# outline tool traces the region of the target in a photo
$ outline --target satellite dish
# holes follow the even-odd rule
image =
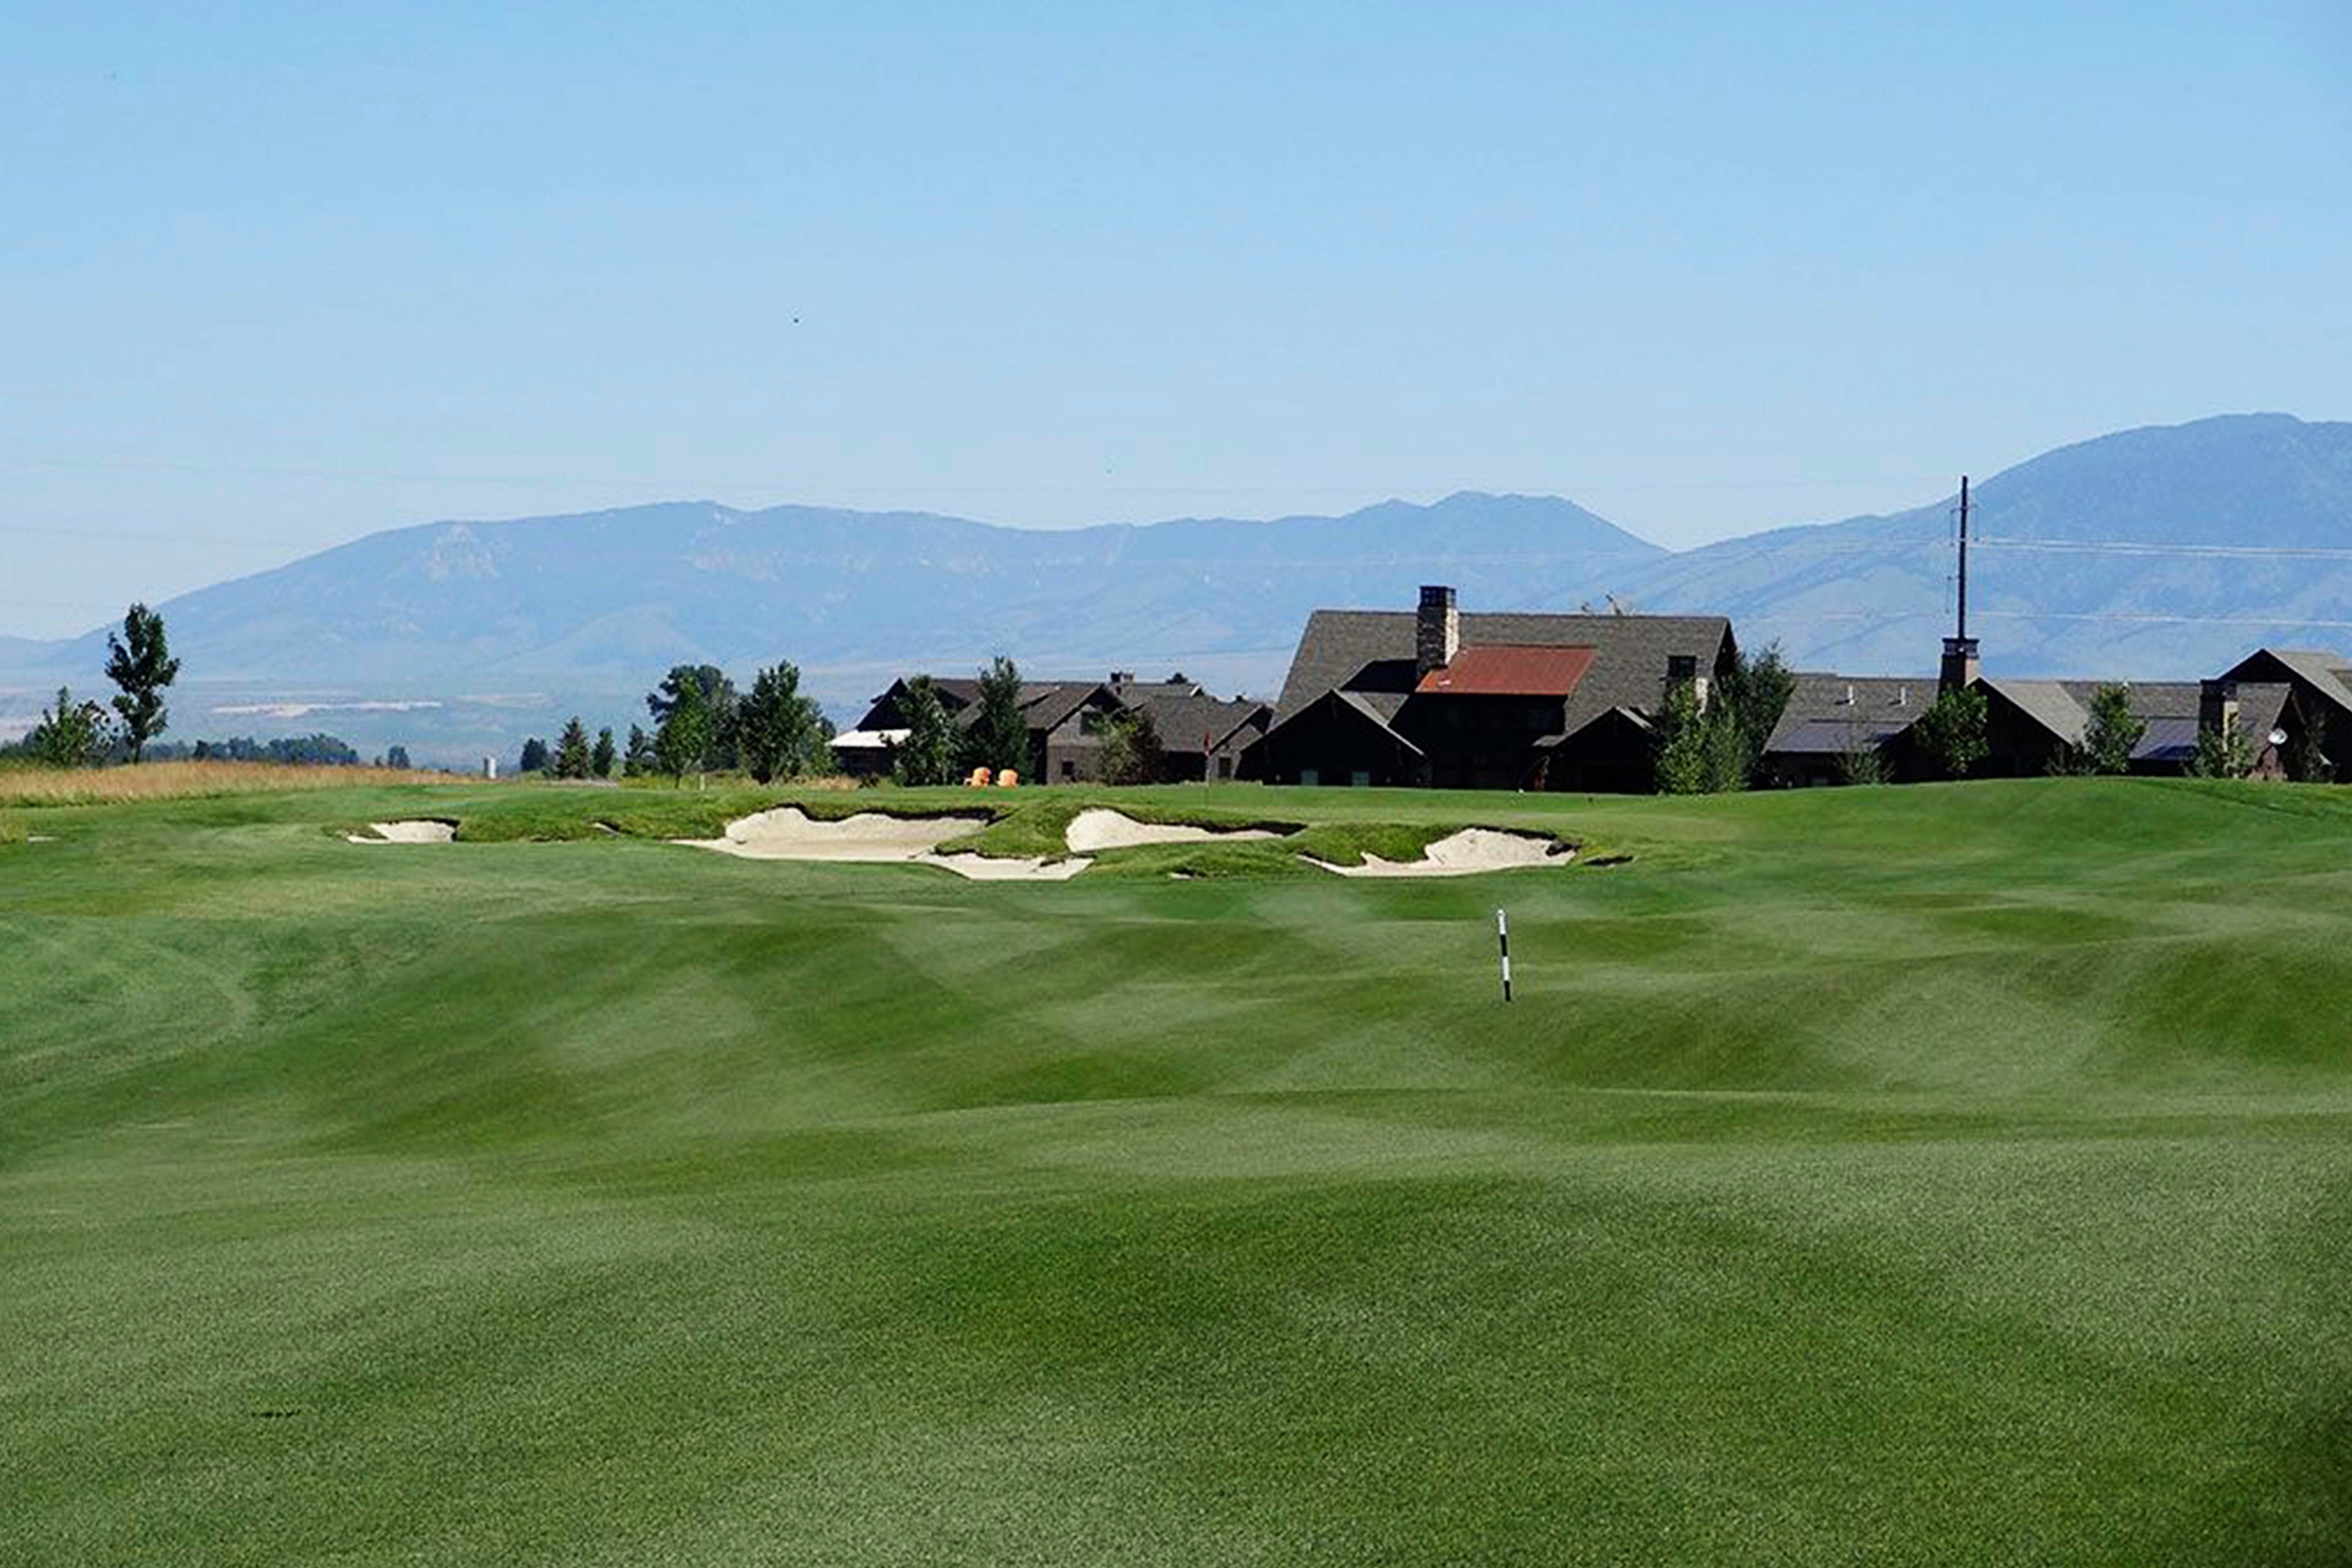
[[[2269,732],[2268,742],[2273,746],[2280,746],[2285,744],[2288,738],[2286,732],[2282,729],[2274,728]]]

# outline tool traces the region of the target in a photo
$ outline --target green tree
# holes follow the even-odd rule
[[[760,669],[738,712],[739,751],[742,763],[762,784],[778,776],[793,777],[824,766],[824,720],[814,702],[798,692],[799,671],[790,661],[783,661],[772,668]]]
[[[2298,783],[2322,783],[2333,781],[2336,767],[2329,755],[2330,728],[2326,710],[2315,706],[2307,722],[2286,748],[2282,762],[2288,777]]]
[[[602,727],[599,731],[591,753],[590,765],[592,774],[600,779],[611,778],[616,758],[616,751],[613,731],[610,727]]]
[[[976,718],[965,735],[965,766],[984,767],[999,773],[1008,769],[1024,772],[1030,768],[1029,731],[1020,701],[1021,678],[1013,660],[1000,654],[981,675]]]
[[[75,702],[68,687],[60,686],[53,709],[44,710],[40,721],[27,738],[27,747],[37,758],[53,766],[68,768],[92,765],[100,760],[108,743],[104,710],[94,701]]]
[[[1989,756],[1987,701],[1981,689],[1971,687],[1946,689],[1916,723],[1912,731],[1920,754],[1945,779],[1967,778]]]
[[[2253,761],[2251,743],[2237,722],[2219,726],[2200,725],[2189,770],[2193,776],[2207,778],[2243,778],[2251,772]]]
[[[2115,775],[2128,773],[2133,752],[2146,733],[2147,724],[2130,712],[2128,689],[2121,685],[2108,684],[2100,686],[2093,695],[2089,720],[2081,748],[2082,759],[2087,773]]]
[[[544,741],[537,737],[526,738],[520,752],[517,770],[519,773],[543,773],[550,765],[550,752]]]
[[[580,716],[572,715],[559,738],[551,764],[553,775],[561,779],[583,780],[590,776],[591,743]]]
[[[685,773],[707,769],[713,742],[714,725],[701,683],[690,679],[680,683],[669,703],[654,739],[654,750],[659,769],[681,784]]]
[[[719,668],[710,665],[675,665],[645,700],[658,731],[689,683],[698,691],[706,732],[703,759],[696,765],[721,769],[738,766],[738,695],[731,682]]]
[[[1762,756],[1794,690],[1795,680],[1776,641],[1752,658],[1743,652],[1736,655],[1732,665],[1717,685],[1708,709],[1710,718],[1727,732],[1715,742],[1710,772],[1716,775],[1715,789],[1738,789],[1761,782]]]
[[[121,689],[111,704],[121,718],[122,735],[134,763],[142,760],[146,741],[164,731],[168,715],[162,693],[176,679],[181,661],[169,654],[164,624],[160,615],[137,602],[129,606],[121,635],[109,632],[109,658],[104,674]]]
[[[915,786],[946,784],[955,776],[959,736],[929,676],[918,676],[909,680],[899,708],[908,733],[892,747],[892,772],[895,781],[903,785]]]
[[[1103,783],[1118,785],[1145,784],[1161,782],[1165,774],[1164,751],[1150,713],[1125,708],[1104,716],[1099,733],[1098,770]]]
[[[640,726],[633,723],[629,731],[626,743],[622,754],[622,770],[625,777],[636,777],[655,772],[657,765],[652,736]]]
[[[1695,683],[1679,679],[1669,687],[1656,723],[1655,781],[1658,793],[1675,795],[1706,793],[1710,785],[1706,718],[1699,702]]]
[[[403,744],[394,744],[387,750],[385,764],[388,768],[405,771],[412,768],[411,757]]]

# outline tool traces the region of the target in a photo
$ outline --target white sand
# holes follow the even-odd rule
[[[1418,877],[1455,876],[1531,867],[1566,865],[1574,858],[1572,848],[1542,837],[1483,828],[1468,828],[1428,845],[1420,861],[1398,863],[1367,854],[1361,865],[1349,867],[1303,857],[1319,868],[1348,877]]]
[[[729,823],[722,839],[674,841],[750,858],[866,862],[887,862],[912,860],[945,840],[971,831],[987,819],[971,816],[896,817],[877,813],[861,813],[837,822],[814,819],[795,806],[785,805]]]
[[[864,812],[835,823],[814,819],[789,805],[728,824],[725,837],[714,840],[677,840],[673,842],[755,859],[929,865],[974,880],[1065,880],[1090,866],[1087,858],[1056,860],[937,854],[938,845],[985,824],[984,816],[951,816],[909,818]]]
[[[357,834],[346,835],[347,841],[357,844],[431,844],[454,842],[457,830],[453,824],[432,820],[409,820],[405,821],[371,823],[369,828],[373,837]]]
[[[988,857],[969,853],[948,856],[927,853],[915,858],[915,863],[937,867],[973,880],[1066,880],[1086,869],[1094,862],[1084,857],[1050,861],[1042,859]]]
[[[1066,829],[1066,842],[1073,852],[1087,853],[1140,845],[1218,840],[1269,839],[1279,836],[1261,828],[1222,829],[1201,826],[1144,823],[1108,808],[1092,808],[1079,813]]]

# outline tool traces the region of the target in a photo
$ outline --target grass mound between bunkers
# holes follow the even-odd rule
[[[2316,788],[2044,780],[1676,801],[1257,789],[789,795],[808,816],[987,814],[942,850],[1062,857],[1078,812],[1280,830],[1276,839],[1136,845],[1056,888],[978,884],[889,866],[760,865],[677,848],[790,794],[414,784],[13,806],[0,849],[0,1562],[256,1563],[2335,1563],[2352,1536],[2352,797]],[[1468,825],[1578,844],[1578,867],[1449,880],[1340,880],[1297,858],[1408,858]],[[341,841],[366,823],[455,822],[449,850],[362,849]],[[1496,994],[1493,912],[1508,907],[1517,1000]]]

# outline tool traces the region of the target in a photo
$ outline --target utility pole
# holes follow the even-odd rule
[[[1964,475],[1960,481],[1958,520],[1958,613],[1957,636],[1965,642],[1968,637],[1968,567],[1969,525],[1970,509],[1969,479]]]
[[[1958,554],[1956,633],[1944,639],[1944,653],[1938,681],[1938,695],[1970,686],[1978,678],[1979,670],[1978,644],[1968,634],[1968,564],[1969,524],[1971,509],[1969,479],[1964,475],[1960,481],[1958,524]]]

